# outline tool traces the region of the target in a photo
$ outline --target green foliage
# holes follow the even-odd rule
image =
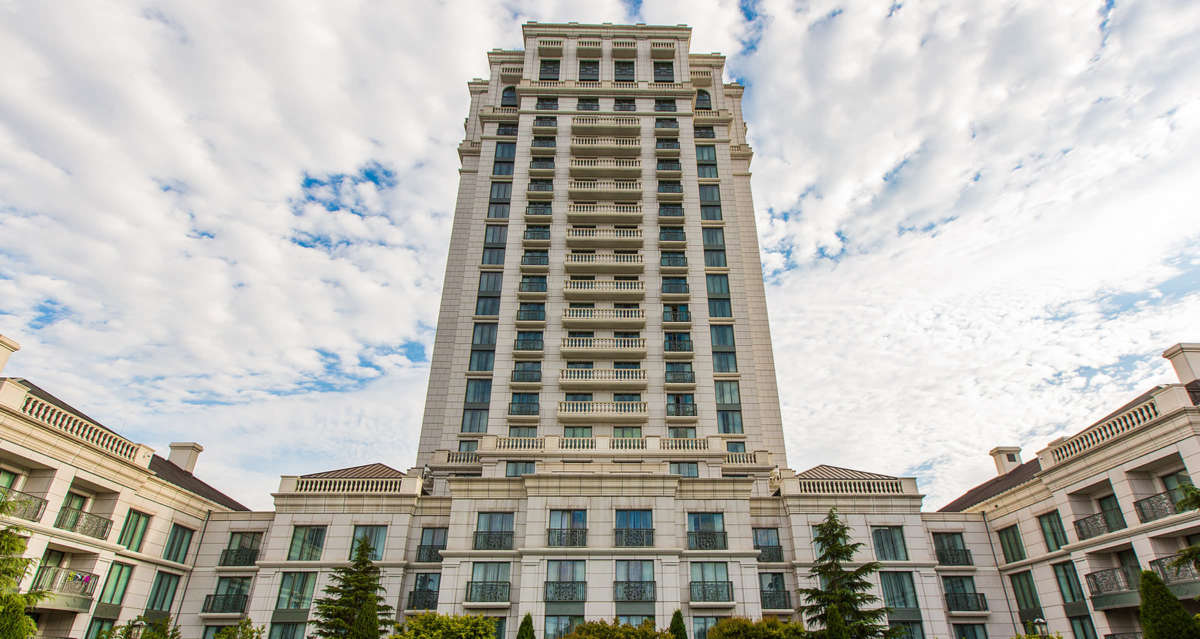
[[[1151,571],[1142,571],[1139,590],[1141,598],[1140,617],[1144,639],[1200,639],[1200,627],[1157,574]]]
[[[880,600],[871,593],[873,587],[869,577],[880,569],[878,562],[868,562],[856,568],[849,568],[845,565],[851,562],[855,553],[863,544],[850,542],[849,528],[839,519],[835,508],[831,508],[825,520],[816,527],[816,542],[823,551],[809,572],[819,587],[800,589],[804,602],[800,609],[810,624],[828,627],[828,610],[834,606],[841,615],[847,631],[845,636],[849,639],[863,639],[896,636],[896,632],[889,628],[886,622],[887,608],[869,608]],[[823,639],[829,635],[826,631],[813,632],[816,637]]]
[[[677,609],[673,614],[669,627],[669,632],[673,639],[688,639],[686,627],[681,611]]]
[[[27,542],[27,532],[17,525],[8,525],[0,530],[0,639],[27,639],[37,633],[37,628],[33,619],[26,614],[27,609],[46,597],[47,593],[39,591],[19,593],[20,582],[28,575],[35,559],[23,557]],[[0,514],[10,514],[15,507],[6,490],[0,488]]]
[[[838,606],[835,604],[828,607],[826,611],[826,620],[825,639],[849,639],[849,632],[844,618]]]
[[[215,634],[215,639],[263,639],[265,632],[265,626],[254,626],[252,622],[248,619],[240,619],[236,625],[227,627],[220,630]]]
[[[1183,484],[1178,487],[1184,495],[1175,503],[1177,511],[1195,510],[1200,509],[1200,490],[1190,484]],[[1182,550],[1171,564],[1175,568],[1186,564],[1200,570],[1200,545],[1192,545]]]
[[[811,636],[805,629],[803,623],[797,622],[784,622],[774,619],[755,621],[743,618],[732,617],[721,620],[707,632],[708,639],[806,639]]]
[[[133,639],[137,638],[144,639],[181,639],[181,632],[178,626],[171,623],[170,618],[165,618],[155,621],[150,621],[143,617],[139,617],[133,621],[124,625],[114,627],[110,630],[100,633],[99,639]]]
[[[35,621],[25,613],[26,607],[26,600],[22,595],[10,592],[0,593],[0,639],[27,639],[36,635],[37,629]]]
[[[523,619],[519,627],[516,639],[535,639],[535,635],[533,625],[533,621],[531,615],[527,613]]]
[[[1056,632],[1052,634],[1041,634],[1034,632],[1029,632],[1031,633],[1016,635],[1011,639],[1063,639],[1061,633]]]
[[[495,622],[487,617],[466,615],[442,615],[435,613],[427,613],[408,618],[405,624],[397,626],[397,633],[392,635],[391,639],[494,639],[496,632]]]
[[[330,579],[331,583],[324,590],[325,597],[316,600],[312,636],[342,639],[377,639],[394,627],[393,609],[385,603],[380,582],[380,571],[370,558],[372,547],[365,538],[359,538],[351,565],[335,568]]]
[[[564,635],[562,639],[672,639],[671,635],[665,631],[656,630],[652,621],[648,620],[638,627],[620,623],[615,620],[611,623],[603,621],[591,621],[577,625],[571,633]]]

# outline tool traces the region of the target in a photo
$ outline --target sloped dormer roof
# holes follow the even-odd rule
[[[310,479],[396,479],[405,477],[404,473],[381,463],[373,463],[303,475],[302,478]]]
[[[828,465],[819,465],[795,475],[798,479],[848,480],[891,480],[898,479],[897,477]]]

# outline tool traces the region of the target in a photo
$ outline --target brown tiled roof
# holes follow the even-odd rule
[[[406,474],[381,463],[380,462],[304,475],[301,478],[340,479],[360,479],[403,478]]]
[[[828,465],[819,465],[797,474],[797,478],[804,479],[831,479],[836,480],[840,479],[853,480],[888,480],[897,479],[896,477]]]
[[[1041,470],[1040,461],[1036,458],[1021,465],[1007,473],[993,478],[969,490],[961,496],[940,509],[939,512],[962,512],[968,508],[1027,482],[1032,479]]]

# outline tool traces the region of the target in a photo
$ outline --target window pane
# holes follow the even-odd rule
[[[173,562],[183,563],[186,558],[194,532],[192,529],[177,524],[173,524],[164,553],[163,558]]]
[[[348,558],[353,559],[360,539],[364,539],[370,544],[371,548],[370,559],[373,561],[379,561],[383,559],[384,546],[386,538],[387,525],[356,525]]]
[[[295,526],[287,558],[288,560],[315,561],[320,559],[326,530],[324,526]]]

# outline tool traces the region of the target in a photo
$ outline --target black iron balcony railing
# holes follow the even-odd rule
[[[693,581],[689,583],[690,589],[690,600],[694,602],[724,602],[733,600],[732,593],[732,582],[728,581]]]
[[[684,267],[688,265],[688,262],[686,256],[662,255],[660,262],[661,266],[676,267]]]
[[[512,370],[511,382],[524,382],[528,383],[535,382],[540,382],[542,378],[542,371],[538,370]]]
[[[520,351],[539,351],[544,350],[544,342],[542,339],[526,338],[519,338],[514,340],[514,345],[513,350]],[[536,413],[517,413],[520,414],[537,414]]]
[[[666,403],[666,415],[669,417],[692,417],[697,416],[697,405],[685,403]]]
[[[112,523],[110,519],[81,510],[63,507],[57,516],[55,527],[100,539],[106,539],[111,529]]]
[[[1121,633],[1112,633],[1104,635],[1104,639],[1143,639],[1142,633],[1138,632],[1123,632]]]
[[[668,340],[664,342],[664,350],[667,352],[693,352],[693,342],[689,340]]]
[[[1094,597],[1099,595],[1134,591],[1138,589],[1139,579],[1135,569],[1128,567],[1117,567],[1090,573],[1085,575],[1090,594]]]
[[[952,592],[945,595],[948,610],[968,612],[977,611],[986,611],[988,608],[986,597],[984,593],[964,593]]]
[[[548,255],[538,254],[527,254],[522,256],[521,265],[548,265],[549,261]]]
[[[1154,495],[1134,502],[1135,509],[1140,522],[1145,523],[1163,518],[1184,511],[1178,505],[1179,500],[1183,497],[1183,489],[1176,489]]]
[[[1155,559],[1150,562],[1151,569],[1159,575],[1165,583],[1171,584],[1200,581],[1200,575],[1192,563],[1186,562],[1177,565],[1173,565],[1178,559],[1180,555],[1173,555]]]
[[[550,181],[540,181],[536,180],[530,182],[528,186],[528,191],[535,192],[553,192],[553,183]],[[539,146],[535,144],[534,146]],[[540,145],[543,146],[547,145]]]
[[[525,215],[530,216],[552,216],[552,207],[548,205],[534,204],[528,204]]]
[[[1080,541],[1125,528],[1126,523],[1120,511],[1110,510],[1095,514],[1075,521],[1074,525]]]
[[[583,547],[587,545],[587,528],[549,528],[547,531],[547,546]]]
[[[513,531],[476,531],[474,534],[473,545],[473,549],[478,550],[511,550],[513,546]]]
[[[688,548],[694,550],[724,550],[728,548],[727,541],[727,533],[723,531],[689,531],[687,534]]]
[[[755,546],[760,552],[758,559],[759,562],[780,562],[784,561],[782,547],[780,546]]]
[[[224,566],[251,566],[255,564],[260,550],[256,548],[227,548],[222,550],[219,559],[219,565]]]
[[[676,371],[668,370],[665,374],[665,383],[688,384],[695,382],[695,375],[694,371],[687,370],[681,371]]]
[[[549,116],[538,116],[540,117],[535,117],[533,126],[538,127],[557,127],[557,118]]]
[[[519,285],[519,292],[547,292],[547,282],[544,280],[522,280]],[[544,311],[542,311],[544,318]]]
[[[760,590],[761,609],[779,610],[790,609],[792,608],[790,596],[790,592],[783,590]]]
[[[656,103],[654,111],[658,112],[676,112],[677,110],[676,106],[673,102],[671,103]]]
[[[971,553],[968,549],[941,548],[936,550],[938,564],[950,566],[966,566],[973,565],[973,558]]]
[[[517,321],[545,321],[545,313],[544,309],[519,309],[517,313]]]
[[[508,415],[527,416],[539,415],[540,411],[540,404],[531,402],[515,402],[509,404]]]
[[[683,230],[667,229],[661,229],[659,236],[660,241],[666,241],[679,242],[686,241],[686,235]]]
[[[0,494],[7,495],[11,509],[8,514],[15,517],[35,522],[39,521],[45,509],[47,501],[42,498],[9,488],[0,487]]]
[[[680,145],[677,139],[672,138],[670,139],[656,139],[656,149],[679,149]]]
[[[618,528],[614,530],[614,545],[618,547],[652,547],[654,544],[654,529],[622,528]]]
[[[614,581],[614,601],[619,602],[651,602],[656,600],[656,591],[655,593],[656,582],[652,581]]]
[[[549,240],[551,236],[549,229],[526,229],[523,234],[523,238],[526,240]]]
[[[668,283],[663,283],[662,288],[662,292],[668,294],[680,294],[689,292],[689,286],[687,282],[670,282]]]
[[[530,169],[555,169],[555,163],[553,159],[535,159],[530,161]]]
[[[551,148],[556,147],[556,140],[553,138],[544,139],[540,138],[535,138],[531,143],[531,147]],[[531,189],[532,190],[538,190],[536,189]]]
[[[409,592],[407,601],[406,610],[436,610],[438,603],[439,591],[435,590],[427,590],[418,589]]]
[[[441,562],[442,558],[440,551],[444,550],[446,546],[442,544],[440,545],[419,545],[417,549],[417,556],[416,561],[421,562]]]
[[[40,566],[36,572],[31,587],[32,591],[46,591],[58,594],[67,594],[90,598],[99,582],[99,576],[94,573],[55,566]]]
[[[686,310],[676,310],[672,311],[665,311],[663,317],[663,322],[690,322],[692,318],[690,312]]]
[[[478,582],[472,581],[467,583],[466,601],[471,602],[506,602],[510,601],[510,582],[506,581],[502,582]]]
[[[694,136],[697,138],[715,138],[715,130],[710,127],[705,128],[696,128],[694,131]]]
[[[683,191],[682,184],[670,182],[666,183],[660,182],[657,188],[657,192],[662,193],[682,193]]]
[[[656,163],[656,170],[661,171],[681,171],[682,167],[681,163],[674,161],[660,161]],[[682,214],[682,209],[680,208],[672,207],[672,210],[677,210],[681,216]],[[662,214],[661,209],[659,214]]]
[[[622,103],[616,103],[614,106],[614,111],[622,112],[623,111],[636,111],[636,104]],[[632,82],[636,79],[632,76],[623,76],[621,77],[615,77],[615,81],[620,82]]]
[[[205,596],[202,611],[208,613],[244,613],[248,598],[247,594],[210,594]]]
[[[655,121],[655,129],[679,129],[679,124],[677,120],[667,119],[660,119]]]
[[[579,602],[586,601],[586,589],[587,583],[582,581],[546,581],[544,584],[545,601],[552,602]]]

